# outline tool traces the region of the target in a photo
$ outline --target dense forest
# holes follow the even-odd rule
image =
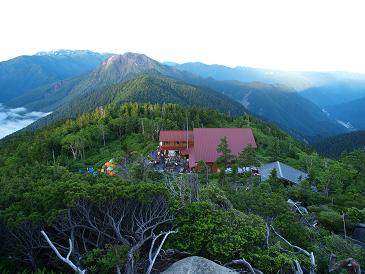
[[[353,266],[365,264],[365,253],[350,236],[356,223],[365,222],[365,152],[360,150],[344,155],[338,160],[324,158],[273,126],[247,115],[234,117],[206,108],[190,107],[167,104],[147,104],[127,103],[120,105],[109,105],[71,120],[60,121],[50,126],[4,139],[0,141],[0,242],[0,272],[5,273],[112,273],[158,273],[182,257],[197,255],[236,269],[243,266],[234,264],[241,260],[264,273],[325,273],[341,266],[332,261],[353,258]],[[150,152],[158,147],[158,134],[161,129],[185,129],[187,120],[189,127],[252,127],[258,147],[255,151],[250,148],[243,150],[238,158],[231,157],[223,142],[218,149],[223,153],[218,162],[222,167],[231,166],[233,173],[207,173],[202,162],[197,173],[171,174],[157,172],[149,162]],[[281,161],[308,173],[310,177],[298,186],[286,185],[273,174],[267,182],[261,182],[250,173],[238,174],[236,167],[268,162]],[[99,172],[92,174],[79,172],[91,167],[98,172],[110,158],[120,163],[124,171],[124,176],[109,177]]]
[[[365,149],[365,131],[356,131],[347,134],[343,134],[330,137],[322,139],[313,145],[314,147],[319,153],[328,157],[333,157],[337,158],[341,156],[342,153],[346,153],[351,152],[357,149]]]

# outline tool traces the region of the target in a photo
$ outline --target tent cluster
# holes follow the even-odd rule
[[[117,176],[117,170],[116,172],[117,165],[116,161],[114,159],[110,159],[110,160],[106,162],[103,166],[101,170],[101,173],[103,173],[109,176]]]
[[[91,174],[95,176],[99,175],[98,174],[93,167],[88,167],[85,169],[79,169],[79,172],[82,174],[87,174],[85,173]]]
[[[110,159],[110,160],[104,163],[101,168],[97,171],[92,167],[88,167],[83,169],[79,169],[80,174],[91,174],[95,176],[96,176],[100,174],[104,174],[108,176],[120,176],[128,173],[128,169],[120,164],[114,159]]]
[[[122,176],[128,174],[128,169],[125,162],[123,165],[114,159],[110,159],[109,161],[105,162],[100,171],[102,173],[108,176]]]

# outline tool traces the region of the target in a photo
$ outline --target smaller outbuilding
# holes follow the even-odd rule
[[[353,231],[352,238],[364,244],[365,246],[365,224],[361,223],[357,224],[356,224]]]
[[[301,181],[306,179],[308,178],[308,174],[292,167],[278,161],[274,162],[263,165],[259,168],[259,172],[261,177],[261,181],[265,181],[269,179],[272,173],[272,170],[275,169],[277,174],[277,177],[290,183],[298,185]]]

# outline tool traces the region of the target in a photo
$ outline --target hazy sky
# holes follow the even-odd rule
[[[100,1],[78,0],[0,0],[0,60],[4,60],[20,55],[55,49],[88,49],[101,52],[123,53],[128,51],[144,53],[157,60],[182,62],[195,61],[224,64],[230,66],[238,65],[269,68],[296,70],[341,70],[365,72],[365,1],[361,0],[267,0],[208,1],[188,0],[142,0],[104,0]]]

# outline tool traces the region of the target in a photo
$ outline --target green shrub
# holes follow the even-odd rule
[[[104,249],[93,249],[92,251],[88,252],[84,259],[84,263],[88,270],[88,273],[95,273],[102,274],[115,273],[117,263],[121,269],[124,267],[127,258],[128,246],[124,245],[109,245]]]
[[[171,238],[169,244],[173,247],[183,251],[187,251],[193,254],[222,262],[226,262],[238,258],[244,254],[248,254],[252,247],[260,245],[264,241],[266,228],[263,219],[255,215],[247,215],[235,210],[226,210],[228,211],[214,209],[214,205],[204,202],[198,202],[192,204],[181,214],[177,218],[177,227],[179,232]]]
[[[320,225],[329,230],[333,232],[338,233],[343,231],[343,222],[341,214],[338,213],[338,212],[331,210],[329,211],[322,211],[317,214],[317,217]]]

